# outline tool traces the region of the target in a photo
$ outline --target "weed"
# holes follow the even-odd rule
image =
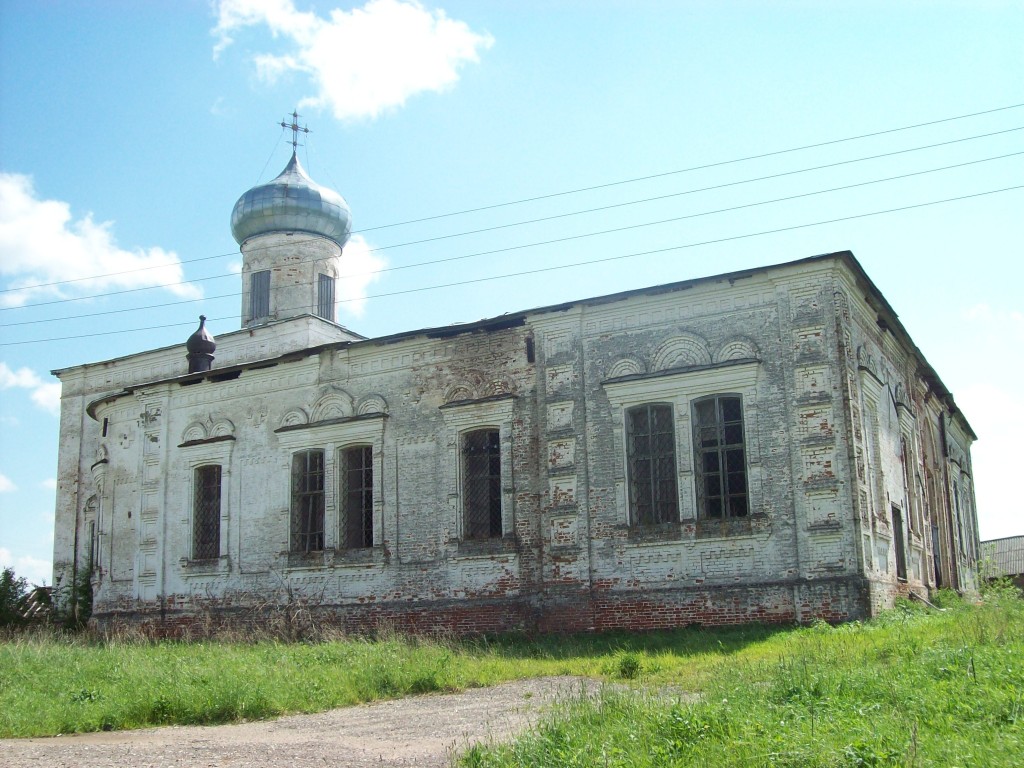
[[[638,678],[641,674],[643,670],[643,664],[640,656],[634,652],[623,652],[617,656],[614,666],[616,676],[622,679],[632,680]]]

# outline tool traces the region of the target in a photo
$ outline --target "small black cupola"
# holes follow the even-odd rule
[[[186,343],[188,366],[188,373],[208,371],[211,369],[216,347],[215,339],[205,328],[206,315],[201,315],[199,328],[188,338]]]

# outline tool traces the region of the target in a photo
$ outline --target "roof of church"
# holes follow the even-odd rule
[[[936,391],[973,439],[978,438],[956,405],[951,393],[911,338],[891,306],[851,252],[847,250],[817,255],[792,261],[682,281],[669,283],[514,312],[473,322],[407,331],[386,336],[329,342],[280,355],[277,359],[288,360],[316,354],[326,349],[370,345],[392,344],[417,337],[444,338],[473,332],[490,332],[525,325],[527,317],[569,311],[575,307],[598,306],[645,295],[649,296],[688,290],[696,285],[727,281],[730,285],[754,275],[828,261],[840,261],[848,267],[864,290],[864,297],[878,315],[879,325],[899,339],[918,360],[918,374]],[[265,364],[267,359],[242,362],[203,373],[184,374],[160,381],[190,380],[219,375]],[[115,393],[89,404],[91,409],[99,401],[119,396]],[[127,392],[143,385],[134,385],[122,391]]]
[[[313,181],[307,174],[294,153],[283,171],[274,179],[266,184],[255,186],[244,193],[235,204],[231,217],[232,236],[240,245],[251,237],[277,232],[306,232],[326,237],[343,247],[351,235],[351,213],[347,203],[340,194]]]

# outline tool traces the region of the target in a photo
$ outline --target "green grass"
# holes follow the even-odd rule
[[[374,640],[345,639],[314,643],[252,642],[150,642],[140,638],[101,639],[45,633],[15,635],[0,643],[0,737],[46,736],[64,733],[125,729],[167,724],[208,724],[267,718],[289,713],[311,712],[385,698],[437,691],[455,691],[525,677],[572,674],[628,679],[681,665],[686,658],[699,661],[722,656],[783,630],[750,627],[711,633],[695,630],[637,636],[616,635],[545,638],[533,641],[513,636],[461,642],[389,636]]]
[[[875,622],[838,626],[818,625],[777,634],[727,655],[703,659],[696,679],[689,665],[663,666],[645,680],[700,680],[701,700],[686,700],[649,685],[644,693],[608,689],[596,699],[568,700],[551,719],[512,745],[473,748],[462,760],[466,768],[507,768],[514,766],[839,766],[1017,766],[1024,761],[1024,604],[1017,595],[996,591],[977,607],[946,597],[944,613],[905,604]]]
[[[0,649],[0,736],[6,737],[131,728],[160,724],[200,724],[265,718],[291,712],[310,712],[385,697],[456,688],[469,682],[483,684],[490,681],[485,669],[469,680],[459,672],[450,649],[437,644],[415,644],[395,638],[376,642],[349,641],[309,645],[266,642],[252,645],[215,642],[181,643],[110,642],[99,644],[36,638],[5,643]]]
[[[689,629],[654,634],[527,638],[503,637],[464,642],[390,637],[309,643],[253,642],[149,642],[139,639],[93,639],[42,634],[14,636],[0,643],[0,737],[33,736],[168,724],[201,724],[260,719],[418,693],[457,690],[525,677],[556,674],[590,675],[617,682],[594,700],[568,700],[547,722],[511,745],[473,748],[462,760],[468,768],[519,766],[583,766],[784,765],[789,766],[1016,765],[1024,751],[1024,601],[997,591],[978,607],[946,596],[944,613],[907,604],[871,623],[799,628],[746,627],[720,630]],[[700,693],[699,701],[678,692]]]

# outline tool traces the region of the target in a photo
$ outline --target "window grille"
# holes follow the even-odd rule
[[[497,538],[502,536],[501,498],[501,464],[499,431],[495,429],[481,429],[463,434],[462,442],[462,464],[464,523],[464,538],[469,539]]]
[[[320,274],[318,285],[318,302],[317,315],[323,318],[333,322],[335,321],[335,278],[324,274]]]
[[[666,404],[647,404],[627,410],[627,453],[629,488],[629,499],[633,525],[651,525],[678,520],[677,471],[675,457],[675,440],[671,405]]]
[[[319,551],[324,548],[324,452],[320,450],[310,450],[293,455],[292,476],[293,476],[291,550],[300,553]]]
[[[720,395],[695,401],[693,408],[696,488],[699,512],[706,518],[715,519],[742,517],[748,515],[748,501],[741,397]]]
[[[197,467],[194,472],[193,539],[192,558],[196,560],[216,559],[220,554],[221,477],[221,465],[208,465]]]
[[[269,269],[252,273],[250,277],[250,319],[253,320],[270,316],[270,279],[271,275]]]
[[[893,529],[897,576],[899,580],[907,581],[907,568],[903,517],[901,509],[895,505],[891,505],[892,523]]]
[[[89,558],[87,571],[90,575],[94,573],[98,562],[98,539],[96,531],[96,525],[95,521],[90,521],[88,538],[89,544]]]
[[[940,548],[940,536],[938,524],[932,523],[932,530],[933,565],[935,576],[935,585],[937,589],[943,587],[942,574],[942,570]]]
[[[342,539],[346,548],[364,548],[373,546],[373,470],[371,446],[360,446],[344,449],[341,453],[341,464],[343,495]]]

